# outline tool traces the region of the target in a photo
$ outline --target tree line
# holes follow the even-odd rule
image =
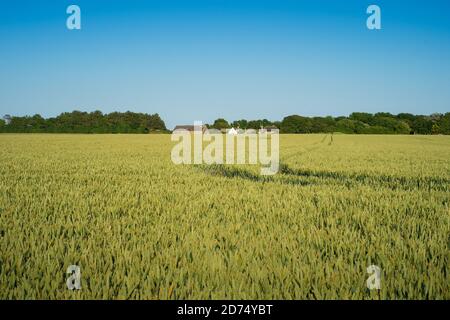
[[[360,112],[355,112],[346,117],[308,117],[297,115],[291,115],[284,118],[280,121],[270,121],[266,119],[254,120],[243,119],[230,122],[222,118],[215,120],[213,124],[206,125],[210,128],[223,129],[229,128],[256,129],[271,127],[277,127],[281,133],[326,133],[337,132],[353,134],[443,134],[450,135],[450,112],[443,114],[437,113],[429,115],[415,115],[408,113],[402,113],[395,115],[383,112],[373,114]],[[151,114],[129,112],[113,112],[105,115],[100,111],[89,112],[74,111],[69,113],[63,113],[55,117],[46,119],[39,115],[18,117],[6,115],[0,122],[0,132],[9,133],[149,133],[156,132],[163,133],[168,132],[164,122],[157,113]]]
[[[39,115],[18,117],[6,115],[0,122],[0,132],[11,133],[138,133],[167,132],[165,124],[158,114],[150,114],[129,112],[113,112],[108,114],[104,114],[100,111],[89,112],[74,111],[69,113],[62,113],[56,117],[46,119]]]
[[[437,113],[430,115],[415,115],[408,113],[402,113],[395,115],[383,112],[373,114],[360,112],[354,112],[347,117],[343,116],[337,117],[306,117],[298,115],[291,115],[286,117],[281,121],[270,121],[266,119],[256,120],[238,120],[230,123],[221,117],[212,124],[206,126],[217,129],[233,128],[250,129],[258,129],[273,126],[277,127],[281,133],[325,133],[338,132],[352,134],[443,134],[450,135],[450,113],[441,114]]]

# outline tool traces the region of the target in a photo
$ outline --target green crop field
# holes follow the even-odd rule
[[[449,253],[450,239],[450,136],[330,135],[280,135],[282,167],[279,174],[270,177],[258,175],[259,167],[248,165],[173,165],[170,155],[173,144],[169,135],[22,135],[2,134],[0,140],[0,298],[5,299],[258,299],[450,299]],[[69,291],[66,286],[67,269],[71,264],[81,267],[81,290]],[[372,264],[382,269],[381,291],[367,289],[366,282],[369,275],[365,269]]]

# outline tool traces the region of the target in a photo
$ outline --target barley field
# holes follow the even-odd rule
[[[2,134],[0,140],[0,299],[450,299],[449,253],[450,241],[450,136],[329,135],[280,135],[282,171],[271,177],[258,175],[259,167],[222,165],[173,165],[170,156],[173,145],[169,135],[22,135]],[[67,269],[71,264],[81,267],[81,290],[69,291],[66,286]],[[382,269],[381,290],[369,290],[366,286],[369,265],[377,265]]]

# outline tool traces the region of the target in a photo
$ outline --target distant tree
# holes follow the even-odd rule
[[[311,132],[315,133],[328,132],[333,132],[335,129],[335,122],[333,118],[331,117],[315,117],[311,119],[312,124],[311,131]]]
[[[392,118],[395,118],[395,116],[390,113],[384,112],[379,112],[375,114],[374,117]]]
[[[272,125],[272,122],[266,119],[260,119],[256,120],[252,120],[248,121],[247,126],[248,129],[253,129],[258,130]]]
[[[416,116],[412,114],[408,113],[401,113],[397,115],[396,118],[401,120],[408,121],[410,123],[412,123],[416,118]]]
[[[336,122],[335,132],[348,133],[363,133],[366,129],[370,127],[369,125],[363,122],[356,120],[344,118]],[[366,132],[369,133],[371,132]]]
[[[260,120],[250,120],[247,125],[247,129],[252,129],[257,130],[262,129],[260,128],[264,125],[263,124]]]
[[[435,135],[440,133],[440,128],[438,124],[436,123],[435,122],[432,126],[432,130],[431,134]]]
[[[417,116],[413,123],[411,127],[412,131],[416,134],[431,134],[433,122],[429,119],[428,119],[423,116]]]
[[[439,133],[447,135],[450,135],[450,112],[442,116],[438,124],[439,129]]]
[[[34,115],[34,116],[29,119],[29,124],[32,128],[32,132],[45,132],[47,127],[46,121],[41,115],[37,114]]]
[[[274,125],[273,124],[272,122],[267,119],[262,119],[261,121],[260,119],[261,125],[264,128],[270,126]]]
[[[219,130],[228,128],[230,127],[228,122],[224,119],[222,118],[218,118],[220,119],[216,119],[213,124],[212,127]]]
[[[407,122],[405,121],[397,121],[397,122],[394,127],[394,132],[398,134],[410,134],[411,132],[411,128]]]
[[[382,126],[375,125],[373,126],[368,126],[363,128],[361,132],[357,132],[359,133],[366,134],[393,134],[394,132]]]
[[[284,118],[281,123],[281,132],[286,133],[310,133],[312,130],[312,123],[311,119],[297,115],[292,115]]]
[[[384,116],[387,114],[385,113],[379,113],[373,118],[372,122],[372,126],[382,127],[385,128],[385,133],[409,134],[411,130],[410,127],[407,122],[400,120],[399,120],[395,117],[390,117]]]
[[[281,121],[275,121],[271,124],[274,126],[278,128],[279,130],[281,127]]]
[[[358,121],[363,122],[368,124],[372,124],[373,116],[372,114],[368,113],[359,112],[355,112],[350,114],[349,119]]]
[[[90,113],[78,111],[74,111],[69,113],[63,113],[54,118],[45,119],[38,114],[31,117],[27,116],[23,117],[12,117],[10,125],[2,129],[2,131],[13,132],[44,132],[67,133],[146,133],[154,131],[166,132],[166,128],[164,123],[158,114],[151,115],[147,114],[130,112],[122,113],[115,112],[105,116],[101,111],[95,111]]]
[[[436,122],[440,121],[440,120],[443,116],[443,114],[439,113],[434,113],[432,114],[428,117],[431,121]]]
[[[147,115],[146,126],[151,131],[163,131],[167,130],[164,122],[161,118],[157,112],[156,114],[152,115]]]
[[[242,120],[237,120],[232,122],[231,126],[235,128],[246,129],[247,129],[248,123],[248,121],[244,119],[240,119]]]

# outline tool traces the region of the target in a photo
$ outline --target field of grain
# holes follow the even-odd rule
[[[284,135],[280,136],[282,165],[280,174],[270,177],[259,176],[259,167],[247,166],[174,165],[169,158],[173,144],[168,135],[16,135],[2,134],[0,141],[0,299],[61,299],[320,299],[450,299],[449,253],[450,241],[450,136]],[[66,286],[66,269],[70,264],[81,267],[81,291],[69,291]],[[366,286],[367,267],[373,264],[382,269],[381,291],[369,291]]]

